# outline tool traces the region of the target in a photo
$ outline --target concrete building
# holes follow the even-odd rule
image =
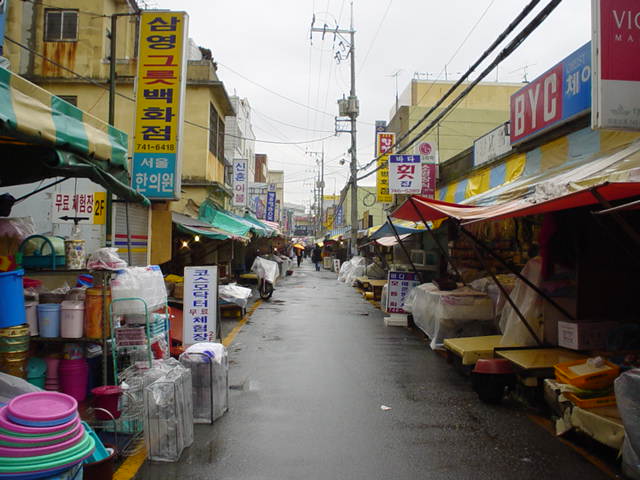
[[[487,83],[479,83],[440,123],[420,140],[432,142],[437,145],[441,163],[461,152],[473,145],[473,141],[498,126],[509,120],[509,100],[512,94],[523,87],[521,83]],[[413,79],[399,98],[399,109],[394,106],[390,113],[391,120],[387,129],[401,136],[420,120],[424,115],[448,90],[456,82],[452,81],[430,81]],[[420,127],[424,127],[448,105],[450,101],[445,101],[442,107],[436,109]],[[454,98],[469,85],[463,82],[449,98]]]
[[[110,58],[110,41],[111,15],[132,15],[118,17],[117,26],[115,126],[129,134],[131,153],[134,140],[134,83],[137,65],[137,16],[139,8],[135,0],[85,0],[79,9],[76,0],[48,0],[45,5],[38,2],[9,2],[5,36],[25,46],[23,47],[6,40],[4,54],[9,60],[13,71],[103,120],[108,120],[108,86]],[[222,207],[228,206],[231,191],[224,174],[231,167],[224,154],[225,118],[234,115],[234,110],[223,84],[217,77],[217,68],[210,51],[191,44],[189,48],[185,112],[183,132],[182,195],[178,202],[153,202],[151,218],[151,263],[163,263],[171,257],[171,242],[166,241],[171,235],[171,210],[193,214],[204,200],[208,199]]]
[[[268,159],[266,154],[255,154],[255,169],[254,182],[259,183],[266,183],[267,181],[268,163]]]

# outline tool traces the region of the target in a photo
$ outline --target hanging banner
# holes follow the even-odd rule
[[[269,191],[267,194],[267,198],[265,216],[265,220],[275,222],[276,214],[276,191]]]
[[[389,192],[389,170],[387,165],[377,171],[377,182],[376,180],[377,190],[376,201],[379,203],[391,203],[393,199]],[[375,153],[377,157],[383,154],[390,153],[391,146],[395,143],[396,140],[395,133],[389,132],[381,132],[376,134],[376,148]],[[388,155],[384,155],[376,161],[378,167],[387,163],[388,161]]]
[[[638,44],[640,44],[640,3],[636,0],[592,0],[592,32],[593,75],[592,90],[593,104],[591,118],[592,129],[613,129],[631,131],[640,131],[640,63],[638,59]]]
[[[416,273],[412,272],[388,271],[388,285],[387,304],[386,308],[388,313],[394,313],[401,314],[408,313],[403,308],[406,297],[411,290],[420,284],[420,282],[417,277]]]
[[[334,227],[336,227],[343,226],[344,222],[344,214],[342,206],[339,206],[336,210],[334,221]]]
[[[248,177],[247,173],[248,163],[247,159],[233,159],[233,196],[232,205],[236,207],[244,207],[247,205],[248,189]]]
[[[426,142],[424,141],[417,144],[414,149],[414,153],[420,155],[421,159],[421,163],[422,185],[420,195],[430,198],[434,198],[435,194],[437,177],[438,151],[436,145],[431,142]]]
[[[389,155],[389,190],[391,194],[420,194],[422,190],[422,176],[421,155]]]
[[[549,130],[583,115],[587,114],[591,106],[591,47],[588,43],[511,96],[510,103],[510,141],[512,145],[531,139]]]
[[[187,346],[200,342],[213,342],[217,341],[218,283],[218,266],[213,266],[184,267],[184,292],[183,315],[183,345]]]
[[[182,127],[186,79],[186,56],[188,25],[188,15],[184,12],[158,11],[143,11],[140,16],[139,53],[136,82],[136,100],[135,133],[132,166],[132,187],[150,199],[175,200],[180,198],[181,178]]]

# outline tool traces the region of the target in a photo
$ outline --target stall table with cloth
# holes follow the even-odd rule
[[[434,349],[443,348],[444,338],[452,338],[488,335],[496,333],[493,302],[488,295],[465,286],[449,291],[441,291],[432,283],[420,285],[412,290],[405,301],[405,309],[411,312],[415,325],[423,331],[431,340],[430,347]]]

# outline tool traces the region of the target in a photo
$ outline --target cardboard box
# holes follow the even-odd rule
[[[543,308],[544,330],[544,340],[546,344],[554,346],[558,345],[558,323],[561,321],[568,321],[569,319],[561,312],[545,299]],[[563,308],[575,318],[577,310],[577,299],[574,297],[553,297],[554,301]]]
[[[573,350],[589,350],[604,349],[606,346],[607,337],[610,330],[617,326],[617,322],[609,321],[604,321],[600,322],[594,321],[582,321],[578,322],[562,321],[558,321],[558,345]]]

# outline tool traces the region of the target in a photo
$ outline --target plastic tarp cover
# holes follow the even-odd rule
[[[211,423],[224,414],[228,409],[228,373],[229,367],[227,351],[223,345],[218,343],[200,343],[190,346],[180,357],[180,363],[191,370],[193,389],[193,410],[195,423]]]
[[[510,296],[539,338],[543,339],[543,298],[521,280],[517,279]],[[500,345],[507,346],[515,345],[526,346],[535,346],[536,342],[511,305],[507,303],[503,309],[499,325],[503,335]],[[542,264],[541,257],[534,257],[526,264],[521,273],[526,278],[538,287],[542,281]]]
[[[444,339],[463,337],[487,335],[495,332],[493,302],[486,294],[476,291],[469,287],[463,287],[450,291],[441,291],[431,283],[420,285],[409,292],[405,300],[404,309],[412,313],[415,324],[431,339],[430,348],[435,349],[442,348]]]
[[[243,308],[245,308],[252,293],[252,289],[239,286],[235,283],[219,286],[218,294],[221,299],[227,302],[235,304]]]
[[[179,460],[183,450],[193,444],[193,415],[191,370],[186,368],[176,361],[166,362],[171,368],[168,372],[146,387],[144,391],[146,422],[145,427],[145,442],[149,460],[175,462]]]
[[[42,391],[41,389],[29,383],[25,380],[5,373],[0,372],[0,403],[9,403],[14,398],[19,395],[27,393]]]
[[[346,282],[346,279],[354,267],[350,260],[341,265],[340,271],[338,275],[338,281],[343,283]]]
[[[251,272],[255,272],[259,279],[263,278],[274,285],[279,275],[279,264],[274,261],[268,260],[264,258],[260,257],[256,257],[251,268]]]
[[[632,369],[620,375],[615,381],[614,385],[618,409],[624,425],[625,431],[625,437],[622,449],[622,469],[624,474],[628,477],[635,480],[640,480],[640,369]]]

